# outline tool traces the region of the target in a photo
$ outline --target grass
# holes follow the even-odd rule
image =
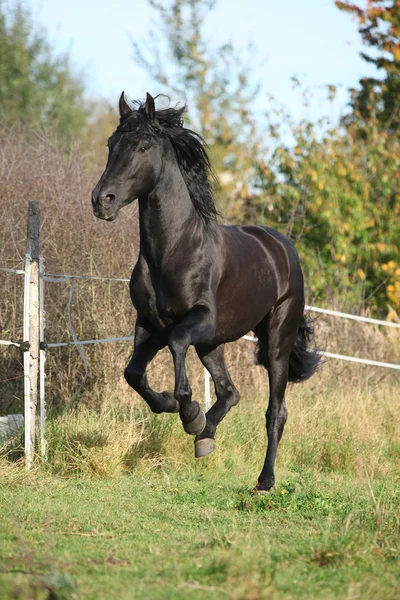
[[[122,599],[139,598],[247,598],[398,598],[400,571],[397,552],[398,536],[398,491],[390,484],[374,481],[370,491],[368,485],[354,484],[345,477],[283,471],[279,487],[270,497],[255,497],[250,494],[245,476],[223,473],[208,473],[202,468],[202,472],[176,473],[166,470],[155,473],[119,477],[113,480],[96,480],[62,479],[52,476],[29,485],[14,485],[2,490],[2,543],[0,580],[3,598],[42,598],[46,588],[54,591],[56,598],[72,597],[104,599],[114,596]]]
[[[99,414],[86,410],[50,420],[47,433],[49,460],[27,474],[19,463],[4,458],[0,463],[0,597],[6,599],[109,599],[176,599],[231,598],[239,600],[309,598],[394,599],[400,596],[399,540],[400,536],[400,453],[397,415],[399,384],[359,385],[346,390],[333,388],[321,398],[318,380],[288,391],[290,419],[278,452],[276,489],[268,496],[254,496],[251,491],[265,452],[263,417],[265,398],[248,396],[227,418],[219,430],[217,451],[206,459],[194,461],[192,439],[184,434],[174,415],[152,416],[138,404],[131,408],[111,404]]]

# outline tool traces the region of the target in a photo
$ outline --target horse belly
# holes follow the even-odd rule
[[[235,279],[224,282],[220,287],[217,294],[217,318],[216,339],[223,341],[232,341],[241,337],[253,329],[266,315],[277,301],[277,288],[276,281],[265,273],[258,272],[255,277],[251,277],[251,272],[239,280]]]

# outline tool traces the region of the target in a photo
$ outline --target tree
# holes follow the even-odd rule
[[[359,192],[359,212],[365,214],[365,221],[356,225],[362,238],[353,242],[359,257],[363,256],[367,266],[367,285],[371,292],[376,291],[374,302],[382,309],[387,301],[396,311],[400,311],[400,262],[398,242],[400,238],[399,220],[400,210],[400,196],[398,192],[400,177],[400,38],[400,0],[368,0],[365,7],[353,2],[334,0],[338,8],[355,16],[363,42],[372,49],[372,53],[363,52],[361,56],[368,62],[374,64],[383,76],[363,78],[360,82],[360,89],[352,89],[351,113],[344,117],[343,123],[346,127],[347,151],[343,158],[352,160],[347,165],[348,173],[359,178],[361,185]],[[352,151],[357,147],[357,155]],[[351,226],[356,229],[355,223]]]
[[[63,139],[79,134],[86,121],[87,112],[84,106],[84,87],[82,79],[73,73],[67,56],[55,56],[46,39],[45,31],[35,25],[29,12],[19,2],[11,9],[0,0],[0,119],[8,125],[18,122],[24,125],[36,125],[41,122],[48,128],[54,129]]]
[[[368,128],[368,137],[364,139],[339,127],[332,128],[320,139],[316,125],[303,122],[293,129],[295,147],[280,142],[275,151],[271,163],[259,165],[261,197],[270,208],[268,221],[280,230],[285,225],[296,245],[309,280],[309,292],[320,301],[336,299],[341,305],[354,309],[366,304],[382,315],[386,313],[389,305],[395,310],[400,311],[400,262],[398,241],[400,237],[400,138],[387,131],[382,131],[378,122]],[[285,217],[291,215],[288,229]]]
[[[400,142],[392,127],[382,128],[384,117],[378,118],[375,113],[358,117],[357,127],[331,126],[321,138],[321,127],[311,122],[293,123],[290,117],[270,102],[264,119],[256,119],[252,107],[259,88],[251,86],[252,71],[245,56],[230,44],[224,44],[217,48],[206,41],[202,27],[206,16],[215,4],[215,0],[174,0],[168,3],[157,0],[148,0],[158,14],[160,23],[158,40],[156,33],[150,32],[147,43],[134,44],[136,59],[165,91],[188,98],[190,124],[203,135],[210,147],[212,162],[219,177],[219,203],[229,220],[270,225],[292,238],[298,248],[306,276],[309,295],[321,302],[338,301],[342,307],[357,309],[360,304],[366,304],[382,315],[387,311],[387,305],[400,310],[400,267],[398,245],[400,237],[400,210],[398,188],[400,173]],[[273,148],[266,148],[263,139],[272,140]],[[287,129],[291,131],[292,142],[288,143]],[[329,97],[334,93],[334,86],[329,86]],[[367,135],[359,135],[363,127]]]
[[[366,7],[362,8],[357,4],[347,1],[336,0],[337,7],[355,16],[359,24],[359,29],[363,42],[374,50],[372,54],[360,53],[367,62],[374,64],[383,75],[381,79],[373,77],[360,79],[360,90],[352,90],[352,114],[347,117],[347,124],[355,123],[363,126],[367,131],[370,119],[377,119],[383,128],[399,129],[400,121],[400,0],[368,0]]]
[[[189,123],[203,136],[210,148],[213,165],[218,176],[215,187],[219,200],[219,204],[227,218],[234,220],[240,216],[241,220],[246,219],[252,213],[252,180],[254,176],[254,160],[261,152],[261,140],[256,122],[252,113],[252,102],[258,91],[258,86],[250,85],[253,57],[252,50],[249,46],[246,58],[229,43],[215,47],[204,38],[203,27],[206,16],[215,6],[217,0],[175,0],[167,3],[156,0],[149,0],[149,4],[157,11],[162,37],[151,31],[147,40],[133,44],[136,60],[150,73],[163,91],[187,100],[189,112]]]

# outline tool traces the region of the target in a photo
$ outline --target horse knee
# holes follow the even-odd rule
[[[124,377],[129,386],[136,390],[140,387],[141,380],[142,378],[142,374],[134,371],[130,371],[127,366],[124,371]]]
[[[179,384],[175,389],[174,394],[175,398],[180,402],[178,403],[186,404],[190,403],[192,399],[192,389],[188,381],[186,380],[187,381],[179,382]]]

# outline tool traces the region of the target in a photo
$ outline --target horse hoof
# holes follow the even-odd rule
[[[269,476],[260,483],[259,480],[257,483],[255,487],[252,492],[255,495],[259,496],[269,494],[272,492],[274,487],[275,481],[274,477]]]
[[[206,417],[204,412],[200,409],[198,415],[191,421],[187,423],[182,423],[185,432],[191,435],[198,435],[202,433],[206,425]]]
[[[216,447],[215,440],[211,438],[205,438],[199,440],[195,442],[195,457],[197,458],[204,457],[208,455],[214,451]]]

